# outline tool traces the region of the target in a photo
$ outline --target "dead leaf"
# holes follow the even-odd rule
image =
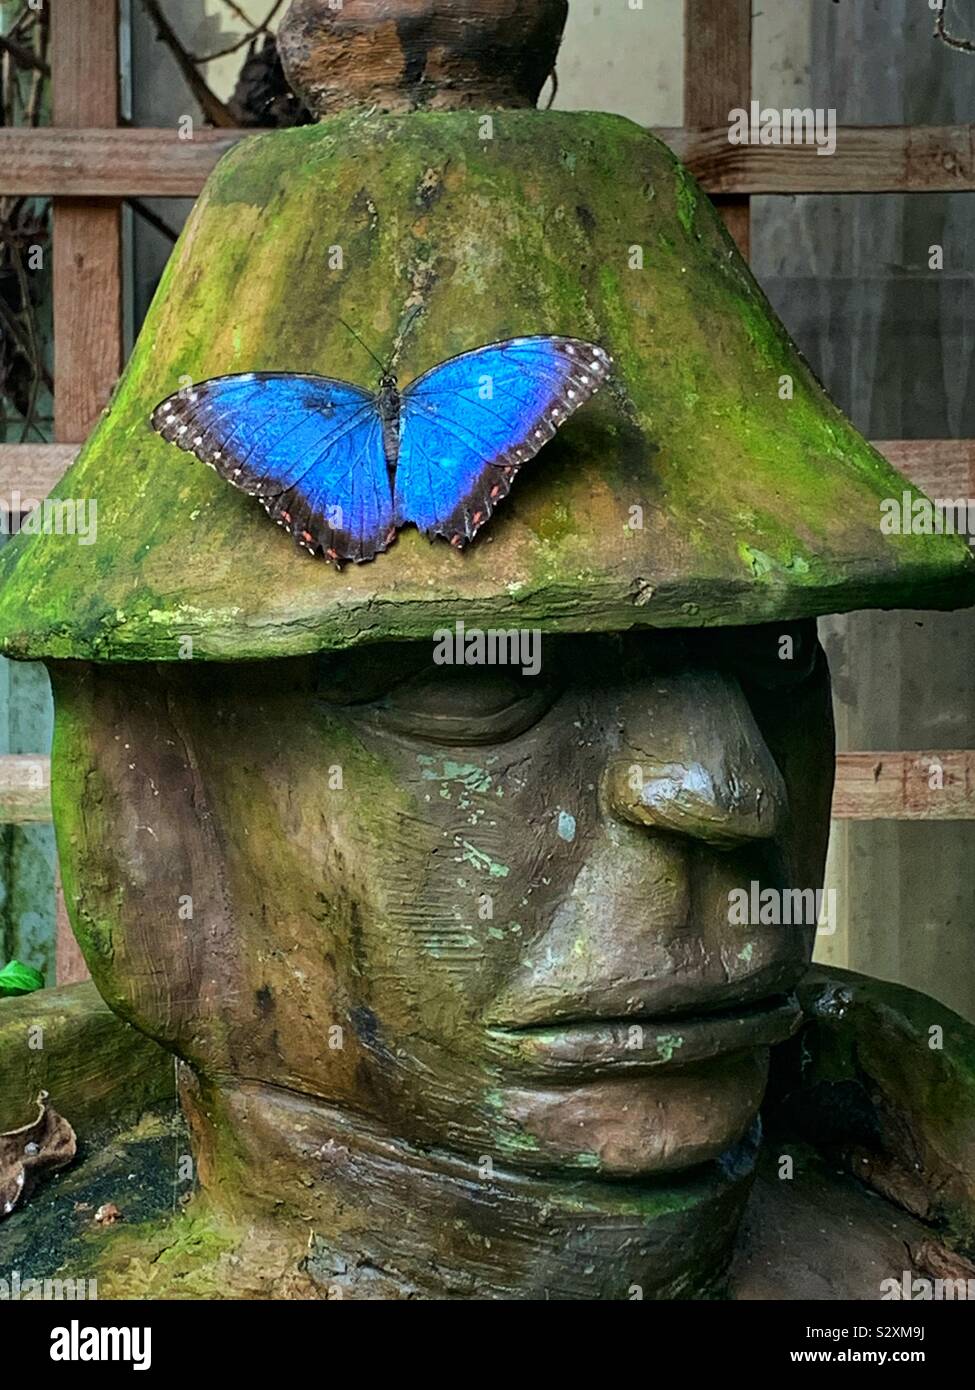
[[[28,1199],[33,1189],[44,1176],[68,1165],[74,1159],[77,1149],[76,1135],[70,1124],[47,1104],[48,1092],[41,1092],[37,1098],[38,1117],[21,1128],[0,1134],[0,1221]]]
[[[956,1252],[952,1251],[936,1240],[931,1239],[922,1241],[916,1250],[910,1252],[913,1263],[917,1269],[935,1278],[971,1280],[975,1275],[975,1265]]]

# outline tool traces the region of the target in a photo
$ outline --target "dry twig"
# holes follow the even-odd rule
[[[968,39],[960,39],[948,33],[946,25],[946,17],[945,6],[937,11],[935,23],[935,36],[939,38],[950,47],[956,50],[968,53],[975,53],[975,42]]]

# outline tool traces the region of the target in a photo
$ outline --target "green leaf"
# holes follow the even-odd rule
[[[11,960],[0,972],[0,998],[27,994],[43,987],[45,978],[39,971],[16,960]]]

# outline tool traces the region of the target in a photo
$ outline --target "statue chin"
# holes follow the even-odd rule
[[[594,1177],[637,1177],[675,1172],[718,1158],[745,1134],[755,1119],[764,1091],[768,1072],[768,1050],[746,1052],[658,1078],[606,1079],[564,1089],[543,1091],[507,1090],[499,1093],[499,1110],[535,1143],[533,1168],[546,1174],[586,1172]]]
[[[182,1104],[191,1128],[200,1181],[224,1231],[229,1225],[241,1232],[236,1276],[270,1296],[279,1296],[274,1271],[299,1271],[303,1297],[346,1298],[608,1299],[709,1297],[721,1293],[754,1174],[760,1136],[758,1122],[717,1161],[651,1180],[620,1172],[584,1173],[566,1166],[542,1174],[497,1167],[486,1154],[477,1163],[442,1149],[415,1148],[355,1117],[282,1089],[229,1080],[212,1083],[183,1067],[180,1072]]]

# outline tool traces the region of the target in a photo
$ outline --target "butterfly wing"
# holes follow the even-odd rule
[[[289,529],[299,545],[335,560],[363,561],[386,549],[392,538],[392,497],[383,443],[382,425],[374,395],[354,385],[321,376],[284,373],[250,373],[216,378],[187,387],[164,400],[153,412],[150,423],[161,435],[209,465],[234,486],[259,499],[273,519]]]
[[[414,381],[402,394],[401,434],[394,503],[396,525],[411,521],[425,533],[442,535],[460,549],[469,542],[510,490],[517,471],[554,436],[559,426],[600,387],[612,365],[604,349],[579,339],[541,336],[518,338],[482,347],[444,362]]]

